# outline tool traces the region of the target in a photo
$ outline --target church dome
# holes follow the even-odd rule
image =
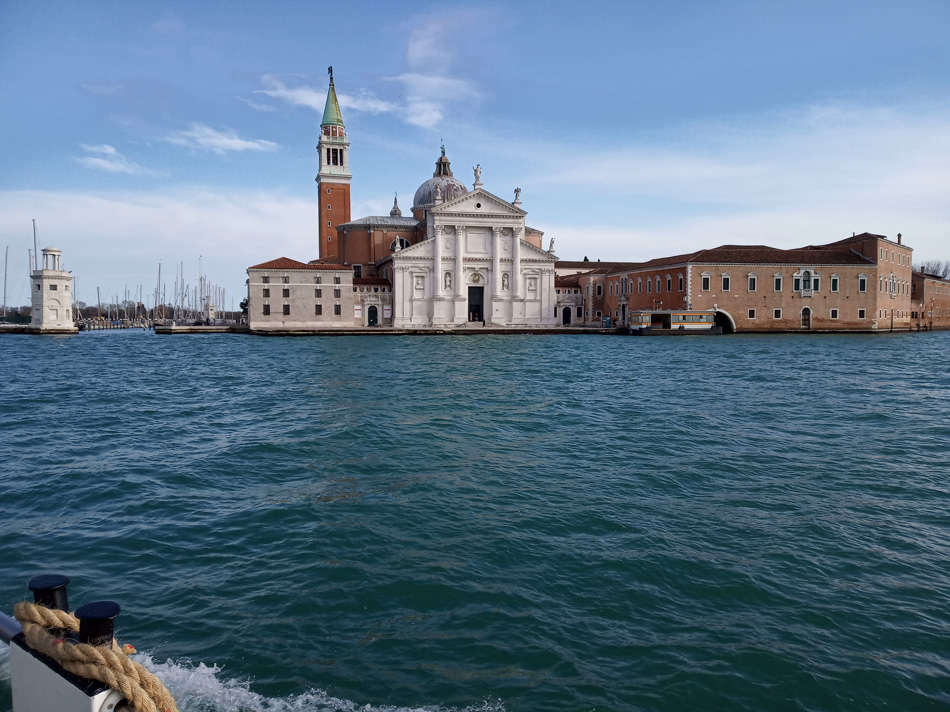
[[[437,185],[440,190],[442,202],[452,200],[469,192],[465,185],[453,177],[450,167],[450,161],[445,157],[444,151],[436,163],[436,169],[432,178],[423,183],[416,191],[413,201],[413,210],[430,207],[435,204]]]

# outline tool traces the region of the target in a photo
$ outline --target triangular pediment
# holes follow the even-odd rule
[[[524,217],[527,213],[509,202],[490,193],[481,187],[452,200],[430,208],[432,214],[442,216],[457,213],[467,214],[504,215],[512,217]]]
[[[424,239],[397,252],[392,253],[391,257],[398,258],[402,256],[409,257],[428,257],[432,256],[432,247],[433,241],[430,239]]]
[[[550,260],[553,264],[557,259],[556,255],[528,243],[522,238],[521,248],[522,252],[522,259],[543,259]]]

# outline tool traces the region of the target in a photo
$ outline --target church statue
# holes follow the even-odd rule
[[[449,291],[452,287],[452,276],[450,272],[446,272],[444,278],[444,288]]]
[[[553,253],[554,251],[555,238],[553,236],[550,240],[550,243],[548,252]]]
[[[482,181],[481,180],[481,170],[480,163],[473,168],[475,176],[475,180],[477,183]]]
[[[517,202],[521,200],[520,199],[521,189],[516,187],[514,191],[515,197],[515,201],[513,202]]]
[[[442,200],[441,184],[437,183],[436,182],[435,191],[435,201],[437,202]]]
[[[502,278],[502,290],[507,291],[509,288],[509,277],[507,273],[503,273]]]

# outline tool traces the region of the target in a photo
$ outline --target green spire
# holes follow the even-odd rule
[[[331,74],[331,79],[321,126],[332,125],[344,126],[333,82]]]

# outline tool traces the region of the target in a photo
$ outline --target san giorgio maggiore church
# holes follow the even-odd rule
[[[542,233],[527,226],[518,188],[510,202],[484,189],[479,165],[473,168],[474,180],[471,190],[456,177],[443,147],[431,178],[421,183],[414,195],[410,216],[404,216],[396,199],[389,216],[370,216],[352,220],[350,206],[349,142],[331,75],[319,142],[319,172],[316,178],[319,195],[319,259],[303,262],[283,257],[248,268],[248,318],[251,331],[304,331],[334,327],[375,326],[452,328],[482,326],[551,327],[557,324],[553,243],[548,251],[542,249]]]

